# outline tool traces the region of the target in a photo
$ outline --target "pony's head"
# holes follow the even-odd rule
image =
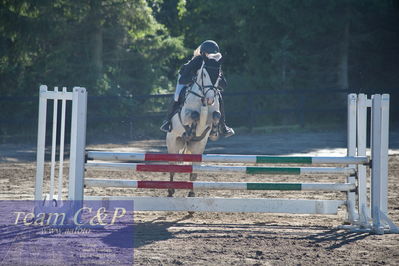
[[[212,58],[204,57],[204,61],[202,65],[197,74],[196,82],[197,88],[202,95],[203,99],[203,104],[209,105],[213,105],[215,101],[217,94],[217,90],[219,79],[221,68],[220,60],[217,60]]]

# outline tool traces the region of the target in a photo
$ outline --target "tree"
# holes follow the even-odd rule
[[[47,1],[28,1],[6,2],[0,6],[0,42],[2,46],[0,73],[2,81],[1,88],[2,94],[20,94],[36,92],[39,84],[45,83],[51,85],[64,85],[69,86],[78,85],[90,88],[92,94],[119,94],[123,95],[135,93],[144,94],[168,89],[171,85],[168,64],[184,52],[181,38],[171,37],[167,28],[155,20],[152,11],[145,0],[115,0],[91,1],[63,0]]]

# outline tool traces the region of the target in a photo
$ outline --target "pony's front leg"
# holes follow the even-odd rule
[[[221,113],[218,111],[214,111],[212,114],[212,128],[209,137],[210,140],[215,141],[219,139],[219,124],[221,116]]]
[[[209,131],[208,134],[202,140],[197,142],[193,142],[189,143],[188,148],[189,152],[193,154],[203,154],[207,141],[208,135],[209,137]],[[197,179],[197,173],[190,173],[190,181],[196,181]],[[188,195],[188,197],[195,197],[195,193],[194,190],[191,190]],[[196,165],[200,165],[202,163],[198,162],[193,162],[192,164],[194,169],[195,164]]]
[[[179,153],[179,151],[184,147],[184,143],[181,138],[182,137],[177,137],[177,136],[171,133],[168,133],[166,137],[167,146],[168,152],[169,154],[173,153],[174,154]],[[168,190],[168,197],[173,197],[175,190],[176,189],[171,188],[169,189]],[[174,177],[175,173],[171,172],[170,175],[170,181],[173,182]]]
[[[175,193],[175,189],[173,188],[169,188],[168,191],[168,197],[173,197],[174,193]],[[173,180],[175,173],[171,172],[170,175],[170,182],[173,182]]]
[[[196,181],[197,179],[197,174],[195,173],[190,173],[189,180],[192,181]],[[192,188],[188,194],[188,197],[195,197],[195,193],[193,189]],[[195,162],[191,163],[194,165],[195,164],[199,164],[197,163],[193,163]]]

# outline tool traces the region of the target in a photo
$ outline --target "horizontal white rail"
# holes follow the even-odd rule
[[[85,200],[101,200],[106,201],[106,205],[111,209],[114,205],[118,206],[118,201],[133,200],[134,211],[183,211],[206,212],[243,212],[247,213],[251,212],[268,213],[312,214],[337,214],[339,207],[346,204],[346,200],[317,200],[283,199],[240,198],[183,198],[161,197],[137,197],[115,196],[85,196]]]
[[[94,151],[87,151],[87,158],[90,160],[112,160],[135,161],[175,161],[198,162],[236,163],[279,163],[284,164],[284,163],[307,164],[365,164],[369,162],[368,157],[320,157],[298,156],[279,156],[257,155],[244,155],[222,154],[172,154],[150,153],[140,153],[118,152]]]
[[[175,181],[146,181],[132,180],[110,179],[101,179],[85,178],[85,185],[88,187],[112,187],[133,188],[156,189],[167,189],[171,188],[176,189],[198,189],[229,190],[268,190],[297,191],[349,191],[356,188],[355,184],[349,183],[267,183],[253,182],[249,183],[239,182],[197,182]]]

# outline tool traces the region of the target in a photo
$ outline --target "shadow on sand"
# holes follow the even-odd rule
[[[160,241],[164,241],[177,238],[204,239],[230,239],[253,238],[273,241],[277,239],[283,240],[300,241],[307,241],[309,246],[314,246],[321,247],[327,250],[332,250],[363,239],[371,235],[368,233],[356,233],[324,226],[287,225],[269,224],[235,224],[231,223],[209,224],[197,223],[188,221],[192,216],[188,215],[173,221],[161,221],[157,219],[147,222],[134,223],[134,248],[138,248]],[[127,232],[114,232],[121,235]]]

